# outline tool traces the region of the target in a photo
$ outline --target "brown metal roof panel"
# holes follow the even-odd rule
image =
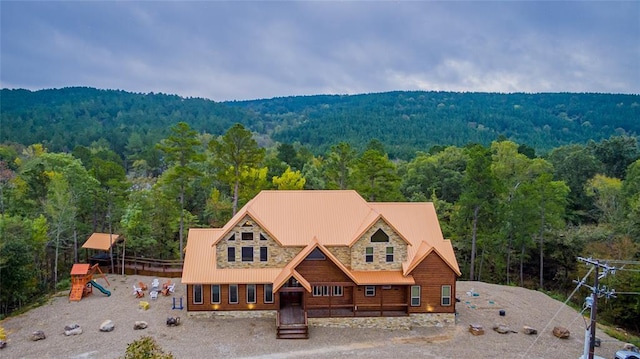
[[[415,284],[415,279],[411,276],[404,276],[402,271],[351,271],[351,274],[357,279],[357,284],[362,285],[410,285]]]
[[[93,233],[82,246],[82,248],[91,249],[95,249],[99,250],[108,251],[113,243],[117,243],[120,238],[120,234],[98,233]]]

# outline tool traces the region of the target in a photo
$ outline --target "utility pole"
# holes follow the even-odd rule
[[[610,273],[615,274],[616,267],[612,267],[605,263],[600,263],[600,261],[587,258],[578,257],[578,260],[587,264],[588,265],[594,265],[595,273],[594,286],[585,285],[585,278],[581,281],[573,281],[580,286],[585,286],[591,290],[591,296],[586,298],[585,299],[585,306],[590,308],[590,324],[585,331],[585,341],[583,354],[579,359],[595,359],[595,353],[596,326],[597,304],[597,300],[599,296],[605,296],[608,298],[615,298],[615,290],[609,290],[605,287],[600,288],[599,284],[599,280],[605,277]],[[600,273],[600,269],[602,269],[602,273]]]

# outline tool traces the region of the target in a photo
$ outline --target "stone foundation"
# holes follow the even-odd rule
[[[309,318],[308,322],[310,326],[321,327],[350,328],[364,328],[404,330],[410,330],[416,327],[442,327],[451,325],[455,325],[455,314],[451,313],[425,313],[423,314],[412,314],[402,317],[351,317],[329,318]]]
[[[225,319],[230,318],[276,318],[276,311],[272,310],[252,310],[250,311],[198,311],[188,312],[188,317],[199,318],[221,318]]]

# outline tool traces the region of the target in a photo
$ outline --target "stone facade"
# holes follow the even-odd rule
[[[349,247],[345,246],[333,246],[331,247],[327,247],[327,248],[341,263],[347,267],[351,267],[351,250]]]
[[[439,327],[455,325],[456,321],[455,314],[451,313],[430,313],[426,314],[413,314],[403,317],[354,317],[324,318],[308,318],[309,326],[322,327],[347,328],[376,328],[378,329],[409,330],[416,327]]]
[[[284,268],[302,249],[302,247],[283,247],[271,237],[256,223],[247,215],[223,238],[216,245],[216,259],[218,268]],[[253,262],[242,262],[242,247],[253,247]],[[228,260],[228,247],[235,247],[235,262],[229,262]],[[260,261],[260,247],[267,247],[267,261],[264,262]],[[252,233],[252,240],[242,240],[242,233]],[[229,240],[229,239],[235,234],[235,240]],[[262,241],[261,236],[266,239]]]
[[[402,270],[402,262],[406,261],[407,257],[407,243],[382,219],[380,219],[362,235],[351,248],[351,269],[356,270]],[[389,237],[389,242],[371,242],[371,237],[378,229],[382,229]],[[373,247],[373,262],[367,263],[365,260],[365,255],[366,247]],[[387,247],[394,247],[394,258],[393,262],[386,262],[386,251]]]
[[[199,318],[275,318],[277,311],[273,310],[253,310],[249,311],[245,310],[246,311],[200,311],[194,312],[195,311],[188,312],[188,317]]]

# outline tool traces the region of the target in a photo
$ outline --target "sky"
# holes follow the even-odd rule
[[[640,93],[640,1],[249,1],[0,1],[0,88],[38,89],[84,86],[144,93],[164,93],[222,101],[322,94],[353,94],[405,90],[485,92],[571,92]]]

